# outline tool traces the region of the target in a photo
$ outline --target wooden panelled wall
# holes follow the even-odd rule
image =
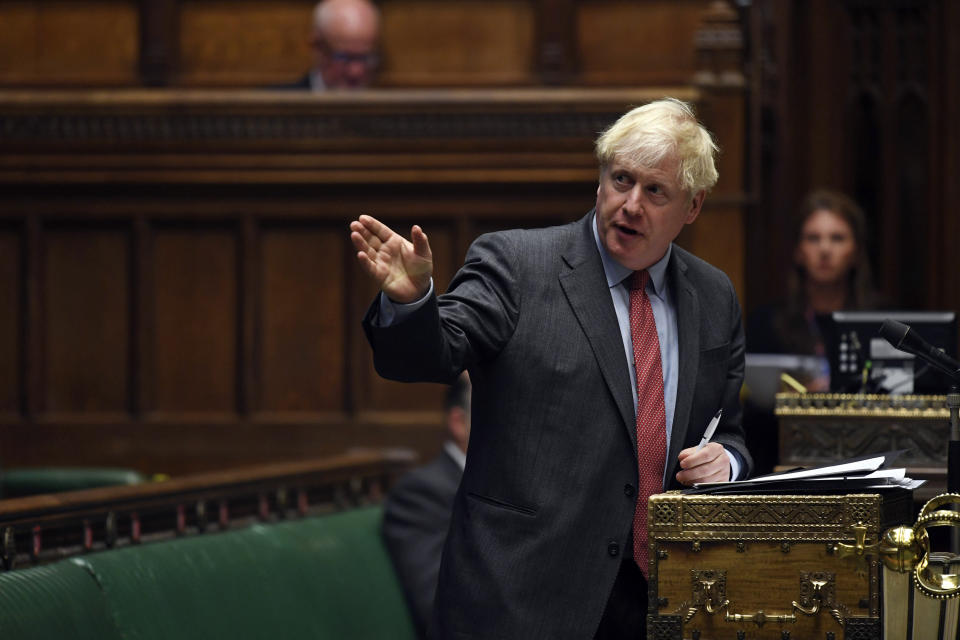
[[[667,94],[693,101],[722,146],[721,179],[698,221],[681,236],[681,243],[728,271],[740,292],[744,290],[744,95],[738,17],[722,2],[530,0],[505,2],[385,0],[382,87],[360,92],[314,96],[292,92],[196,88],[258,86],[292,80],[305,69],[309,2],[83,0],[76,2],[12,1],[0,7],[0,147],[0,467],[77,464],[132,466],[146,472],[176,473],[338,453],[350,447],[409,447],[428,457],[440,447],[442,387],[385,382],[375,374],[359,322],[374,293],[355,265],[346,224],[361,211],[374,214],[407,231],[414,221],[426,227],[434,246],[439,289],[443,290],[477,234],[496,229],[554,224],[578,219],[593,205],[597,176],[591,143],[598,132],[629,107]],[[543,88],[549,82],[579,86]]]
[[[698,63],[692,39],[702,24],[704,10],[714,3],[704,0],[378,0],[383,18],[380,87],[588,85],[625,86],[675,85],[688,83]],[[0,86],[115,86],[258,87],[293,82],[304,74],[312,62],[308,41],[313,0],[71,0],[12,0],[0,3]]]
[[[960,269],[956,260],[960,243],[960,221],[955,204],[960,196],[960,127],[957,116],[960,112],[960,4],[951,0],[905,0],[891,3],[868,0],[784,0],[754,2],[749,18],[750,66],[750,183],[757,185],[758,207],[749,209],[747,271],[784,273],[791,260],[793,242],[790,219],[798,202],[808,190],[822,186],[846,191],[863,206],[869,222],[870,242],[875,278],[888,299],[897,307],[960,310]],[[751,305],[774,300],[782,294],[779,278],[747,278],[747,298]]]
[[[375,373],[359,321],[375,292],[359,271],[347,235],[348,221],[361,212],[375,213],[406,233],[413,221],[425,226],[434,246],[438,288],[443,291],[473,238],[488,230],[560,223],[580,218],[594,203],[597,175],[591,139],[627,107],[660,96],[660,90],[399,91],[327,96],[192,92],[6,93],[0,101],[0,130],[7,151],[0,159],[0,406],[0,450],[3,465],[108,464],[169,473],[330,454],[355,446],[407,446],[426,456],[439,448],[441,387],[384,382]],[[707,92],[677,86],[669,92],[699,104],[725,144],[729,181],[719,186],[700,219],[683,237],[684,244],[742,276],[742,195],[737,189],[736,138],[743,124],[721,120],[727,95],[709,101]]]

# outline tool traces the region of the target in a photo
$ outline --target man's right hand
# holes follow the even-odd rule
[[[369,274],[385,294],[394,302],[409,303],[420,299],[428,292],[432,273],[432,254],[426,234],[415,224],[411,230],[411,241],[407,240],[373,217],[362,215],[350,224],[351,240],[358,252],[357,258],[363,270]]]

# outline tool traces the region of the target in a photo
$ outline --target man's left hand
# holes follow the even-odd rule
[[[677,473],[676,478],[681,484],[689,486],[695,483],[720,482],[730,480],[730,461],[723,446],[715,442],[709,442],[701,450],[694,447],[682,450],[678,457],[681,470]]]

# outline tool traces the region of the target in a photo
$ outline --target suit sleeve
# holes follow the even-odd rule
[[[520,303],[515,243],[507,232],[482,235],[469,249],[465,263],[453,279],[447,293],[432,297],[420,308],[402,321],[386,327],[378,327],[374,321],[379,311],[379,295],[370,308],[363,322],[365,333],[373,351],[375,369],[384,378],[402,381],[448,382],[474,363],[495,357],[513,334],[519,314]]]

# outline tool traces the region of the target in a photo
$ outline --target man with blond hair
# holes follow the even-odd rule
[[[455,503],[441,568],[432,628],[434,638],[510,638],[633,639],[645,637],[648,571],[651,563],[646,532],[647,497],[666,488],[746,476],[752,463],[743,440],[738,397],[745,362],[741,312],[733,286],[725,274],[672,243],[684,226],[698,218],[707,192],[717,182],[714,141],[686,103],[666,98],[629,111],[600,136],[595,147],[601,170],[595,208],[577,222],[554,228],[497,232],[476,239],[447,293],[437,296],[433,288],[431,248],[424,230],[414,225],[409,241],[368,215],[349,225],[360,265],[382,289],[363,322],[379,374],[397,380],[449,381],[466,368],[473,383],[471,450]],[[723,414],[712,443],[696,448],[706,426],[721,408]]]

